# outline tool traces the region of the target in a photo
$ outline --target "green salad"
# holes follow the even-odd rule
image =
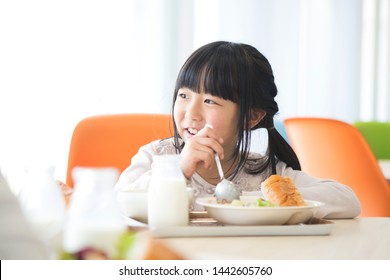
[[[275,207],[279,206],[279,205],[263,199],[264,198],[258,198],[255,203],[244,203],[243,201],[239,200],[233,200],[230,204],[231,206],[246,207],[250,207],[254,206],[259,207]]]

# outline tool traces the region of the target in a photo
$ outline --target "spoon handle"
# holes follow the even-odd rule
[[[221,181],[222,180],[224,179],[224,175],[220,160],[220,159],[217,153],[214,154],[214,155],[217,167],[220,177]],[[208,127],[212,129],[213,127],[212,125],[208,124],[206,124],[205,127]]]
[[[217,167],[221,180],[225,179],[224,178],[224,175],[220,160],[220,159],[217,153],[214,154],[214,155]]]

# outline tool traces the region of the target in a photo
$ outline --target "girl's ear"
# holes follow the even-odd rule
[[[251,118],[250,123],[251,129],[257,125],[266,115],[266,112],[262,110],[258,110],[254,109],[251,112]]]

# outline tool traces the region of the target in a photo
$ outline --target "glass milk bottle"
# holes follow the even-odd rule
[[[115,251],[115,247],[120,235],[126,230],[126,225],[117,205],[114,193],[114,186],[118,177],[118,171],[114,168],[97,168],[75,167],[72,172],[75,183],[75,189],[70,201],[66,224],[64,234],[64,250],[69,253],[75,253],[85,249],[94,249],[102,251],[110,258],[114,257]]]
[[[148,202],[148,221],[149,227],[180,226],[186,226],[189,222],[189,206],[188,195],[185,178],[179,166],[180,155],[161,155],[153,157],[152,176],[149,187]]]
[[[33,229],[37,235],[45,244],[51,256],[49,257],[54,257],[61,249],[63,225],[65,218],[65,200],[60,188],[55,181],[54,176],[55,166],[37,165],[28,167],[27,170],[24,184],[20,194],[20,199],[22,208]]]

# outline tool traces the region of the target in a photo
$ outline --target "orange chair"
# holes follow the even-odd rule
[[[362,211],[361,216],[381,216],[390,217],[390,187],[380,168],[374,155],[368,144],[356,127],[341,121],[322,118],[287,118],[285,121],[286,130],[292,147],[296,153],[301,163],[302,170],[311,175],[321,178],[331,178],[351,187],[357,195],[362,205]]]
[[[92,167],[116,167],[121,172],[130,165],[131,159],[142,145],[146,144],[154,140],[167,138],[173,136],[173,129],[171,116],[163,114],[115,114],[113,115],[104,115],[88,117],[80,121],[75,128],[71,140],[68,161],[66,182],[68,186],[74,187],[71,173],[74,166]]]

